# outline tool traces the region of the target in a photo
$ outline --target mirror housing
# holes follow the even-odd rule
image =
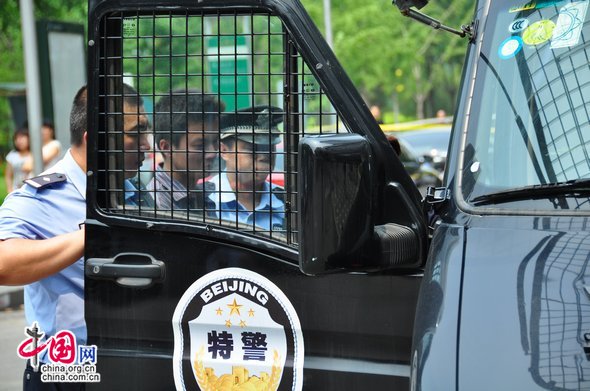
[[[419,266],[421,261],[420,243],[417,228],[393,222],[375,226],[375,217],[386,210],[377,209],[377,190],[380,186],[375,177],[373,157],[369,141],[358,134],[330,134],[304,137],[299,142],[298,192],[299,264],[302,273],[313,275],[335,272],[367,272],[391,269],[407,270]],[[401,186],[395,183],[390,183],[383,187],[387,199],[400,201],[387,207],[411,209],[411,201]]]
[[[401,11],[405,11],[409,9],[411,7],[415,7],[416,9],[420,9],[427,5],[428,4],[428,0],[393,0],[393,2],[400,10]]]
[[[308,136],[301,139],[299,145],[298,221],[300,230],[300,247],[299,260],[300,268],[304,273],[313,275],[350,267],[360,255],[361,250],[373,235],[372,194],[374,183],[371,170],[371,150],[369,142],[362,136],[355,134],[331,134],[327,135]]]

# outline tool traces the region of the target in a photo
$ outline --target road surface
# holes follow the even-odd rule
[[[0,311],[0,391],[7,391],[22,390],[22,378],[25,365],[25,361],[19,358],[16,353],[17,347],[25,338],[24,331],[26,324],[23,308],[13,309],[9,308]]]

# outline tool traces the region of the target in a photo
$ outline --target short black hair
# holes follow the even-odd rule
[[[83,143],[83,135],[87,130],[87,103],[88,99],[87,94],[87,86],[85,85],[79,89],[74,98],[70,115],[70,130],[71,136],[70,140],[72,145],[79,146]],[[123,84],[123,99],[124,103],[132,107],[141,107],[143,104],[143,99],[139,95],[135,89],[127,84]]]
[[[134,88],[129,85],[124,83],[123,86],[123,102],[128,105],[132,107],[137,108],[142,107],[144,102],[143,99]]]
[[[211,95],[207,95],[197,90],[175,90],[168,95],[162,96],[154,107],[154,131],[156,135],[156,141],[165,140],[171,141],[173,145],[177,145],[183,136],[185,136],[189,123],[198,124],[218,124],[219,113],[223,108],[217,98]]]

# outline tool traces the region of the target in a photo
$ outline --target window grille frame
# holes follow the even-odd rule
[[[188,15],[198,13],[218,15],[235,12],[260,13],[278,17],[283,24],[289,45],[296,49],[307,64],[320,89],[330,100],[337,116],[350,131],[364,136],[371,142],[378,172],[385,178],[399,177],[396,171],[404,171],[399,160],[391,157],[389,145],[361,98],[321,35],[299,2],[286,2],[274,0],[258,1],[204,1],[195,6],[194,2],[176,1],[162,2],[176,5],[173,11],[157,7],[150,3],[140,1],[126,7],[112,0],[95,0],[89,6],[89,74],[88,97],[89,110],[88,197],[88,217],[110,224],[133,227],[144,227],[166,231],[176,231],[230,241],[253,248],[276,251],[290,259],[297,260],[298,247],[275,241],[270,241],[265,237],[228,229],[224,226],[190,221],[153,219],[130,215],[123,216],[106,213],[99,206],[97,189],[106,187],[97,179],[96,170],[106,165],[105,158],[97,153],[98,142],[96,135],[100,125],[99,113],[106,111],[100,97],[101,57],[107,56],[111,46],[101,34],[106,18],[114,13],[142,15],[154,15],[167,12],[171,15]],[[285,136],[285,152],[290,151],[291,145],[299,140]],[[288,202],[295,204],[297,188]],[[287,68],[287,80],[294,74]],[[289,107],[285,105],[284,109],[289,117]],[[296,122],[298,118],[288,118],[288,121]],[[414,200],[419,207],[419,196]]]

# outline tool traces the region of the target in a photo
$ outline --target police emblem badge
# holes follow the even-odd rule
[[[193,283],[180,299],[173,316],[173,325],[175,341],[174,354],[174,374],[176,389],[181,390],[192,389],[211,390],[302,390],[304,346],[299,319],[290,301],[274,283],[259,274],[241,268],[228,268],[209,273]]]

